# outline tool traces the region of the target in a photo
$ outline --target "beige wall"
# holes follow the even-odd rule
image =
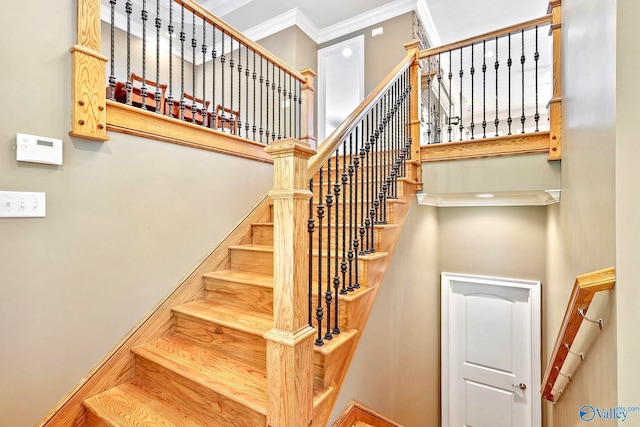
[[[554,236],[555,258],[549,265],[548,281],[558,298],[546,301],[546,327],[551,332],[545,337],[546,358],[555,341],[575,277],[581,274],[615,265],[616,252],[615,143],[615,2],[603,0],[563,0],[563,121],[562,200],[556,215],[558,234]],[[585,352],[589,354],[555,408],[549,410],[548,425],[558,427],[578,426],[584,423],[579,417],[579,407],[588,404],[605,408],[616,406],[616,349],[615,290],[604,310],[611,320],[607,325],[608,330],[599,336]],[[588,425],[611,426],[616,422],[596,419]],[[593,68],[592,59],[597,57],[600,65]]]
[[[640,146],[637,139],[640,134],[640,124],[638,120],[638,100],[640,96],[637,74],[640,64],[640,53],[638,43],[640,39],[640,29],[636,18],[640,15],[640,3],[633,0],[618,0],[617,4],[616,95],[616,234],[617,315],[618,317],[617,356],[618,405],[631,406],[640,406],[640,393],[637,388],[640,383],[640,364],[637,356],[640,351],[638,328],[640,324],[640,311],[638,305],[640,298],[640,287],[637,282],[640,275],[640,241],[637,234],[640,229],[640,199],[636,183],[638,182],[638,159],[640,159]],[[633,424],[640,424],[640,414],[633,414]]]
[[[69,137],[71,64],[69,49],[75,42],[75,0],[53,0],[44,7],[28,7],[23,3],[5,4],[0,20],[4,33],[16,36],[0,46],[0,57],[9,58],[2,70],[2,94],[13,105],[0,115],[0,190],[47,192],[47,217],[38,219],[0,219],[0,379],[0,425],[9,427],[33,425],[169,291],[205,254],[213,248],[270,189],[272,166],[110,132],[111,140],[103,144]],[[14,149],[16,131],[63,139],[65,164],[59,167],[16,162]]]
[[[440,302],[440,281],[437,255],[438,241],[438,209],[413,203],[372,311],[336,404],[331,419],[335,419],[345,408],[351,400],[355,399],[407,427],[435,426],[439,423],[440,355],[439,336]]]
[[[406,55],[404,44],[410,42],[412,38],[413,13],[407,13],[377,24],[363,29],[322,44],[317,47],[321,49],[354,37],[363,34],[365,38],[365,96],[371,92],[395,67]],[[384,28],[384,35],[375,38],[371,37],[371,30],[381,26]]]

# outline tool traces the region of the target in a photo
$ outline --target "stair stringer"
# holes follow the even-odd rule
[[[349,325],[351,329],[356,331],[356,336],[347,347],[337,347],[335,351],[329,351],[325,356],[325,366],[335,365],[331,371],[325,368],[325,372],[331,372],[330,378],[325,378],[325,385],[332,388],[333,392],[325,399],[314,406],[313,421],[313,426],[326,427],[354,355],[372,309],[378,292],[403,227],[408,212],[415,198],[415,185],[413,191],[408,191],[400,197],[407,203],[396,204],[393,223],[400,225],[386,236],[381,246],[381,251],[389,252],[387,256],[377,262],[375,271],[369,272],[368,285],[372,290],[362,297],[367,299],[361,302],[359,311],[351,315]],[[415,177],[415,168],[421,167],[419,162],[407,162],[408,176]],[[320,347],[316,352],[322,351]]]
[[[204,299],[204,275],[208,272],[230,268],[230,246],[250,243],[252,238],[252,223],[271,221],[271,200],[266,196],[227,236],[224,240],[203,259],[191,272],[186,275],[184,280],[179,284],[144,317],[85,377],[81,379],[61,401],[38,423],[35,427],[85,427],[87,416],[83,401],[88,398],[103,392],[135,378],[135,354],[131,351],[134,347],[166,337],[172,332],[174,325],[173,307],[183,304]]]

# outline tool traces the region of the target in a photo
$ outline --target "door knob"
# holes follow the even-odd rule
[[[527,384],[521,383],[517,384],[512,384],[512,386],[518,388],[522,390],[526,390],[527,386],[525,385]]]

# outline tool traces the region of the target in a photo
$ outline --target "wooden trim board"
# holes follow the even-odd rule
[[[354,400],[353,400],[336,420],[332,425],[332,427],[347,427],[360,426],[383,427],[402,427],[402,425],[394,422],[373,410]]]

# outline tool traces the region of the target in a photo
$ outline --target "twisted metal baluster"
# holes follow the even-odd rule
[[[326,281],[325,302],[327,312],[326,323],[326,331],[324,337],[325,340],[329,340],[333,339],[331,331],[331,322],[333,295],[331,287],[331,266],[332,256],[331,252],[332,220],[333,195],[331,191],[331,177],[332,173],[331,164],[331,158],[329,158],[327,165],[327,192],[326,196],[327,216],[327,247],[326,254],[327,260]],[[321,252],[318,256],[324,256]]]
[[[115,7],[118,0],[110,0],[111,7],[110,14],[110,35],[111,39],[110,54],[110,74],[109,78],[110,94],[109,100],[115,100],[115,88],[117,81],[115,74]]]
[[[521,68],[522,90],[522,111],[521,116],[522,132],[520,133],[524,134],[525,132],[524,126],[526,121],[525,110],[525,101],[524,90],[525,79],[524,70],[524,66],[526,59],[524,52],[525,45],[524,38],[524,28],[521,32],[521,41],[522,45],[521,52]]]
[[[131,72],[130,68],[131,60],[131,20],[132,6],[131,1],[127,0],[125,5],[125,9],[127,16],[127,76],[127,80],[125,84],[126,94],[126,105],[132,105],[131,95],[133,88],[133,84],[131,80]]]
[[[318,334],[314,344],[320,346],[324,344],[322,332],[322,323],[324,315],[324,312],[322,304],[322,295],[323,291],[322,286],[322,236],[324,212],[323,197],[323,168],[320,168],[319,173],[319,194],[317,210],[318,226],[318,258],[317,281],[317,298],[316,317]]]
[[[499,136],[498,127],[500,122],[498,116],[498,102],[499,98],[498,93],[498,73],[499,69],[498,50],[498,36],[495,39],[495,58],[496,58],[494,66],[495,70],[495,83],[496,97],[495,101],[496,115],[494,122],[495,128],[495,137]]]
[[[141,108],[147,109],[147,96],[148,90],[146,84],[146,44],[147,46],[146,37],[146,25],[148,18],[148,13],[146,9],[146,0],[143,0],[142,5],[141,15],[142,25],[142,75],[141,98]]]
[[[160,79],[160,31],[162,24],[160,16],[160,0],[156,0],[156,16],[155,20],[156,34],[156,90],[154,95],[155,105],[155,112],[160,114],[161,110],[161,106],[162,98],[161,89],[159,85]]]

